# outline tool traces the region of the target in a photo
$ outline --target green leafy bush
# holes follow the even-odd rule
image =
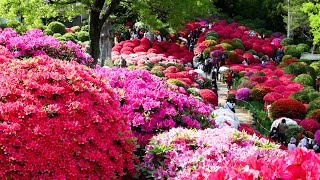
[[[317,109],[320,109],[320,99],[317,99],[312,101],[308,104],[307,108],[307,112],[310,112]]]
[[[264,72],[260,71],[256,72],[252,75],[255,76],[266,76],[266,74]]]
[[[295,82],[298,82],[304,85],[305,86],[312,86],[313,88],[314,83],[314,79],[308,74],[301,74],[296,77],[294,79]]]
[[[295,45],[288,45],[285,49],[284,51],[285,55],[291,55],[291,56],[299,58],[300,57],[302,52],[301,49],[297,48],[297,46]]]
[[[320,109],[315,109],[317,110],[313,110],[309,112],[308,113],[308,118],[314,119],[317,120],[318,123],[320,123]]]
[[[54,33],[58,33],[63,34],[65,33],[65,25],[59,22],[55,21],[50,23],[49,23],[47,27],[49,29]]]
[[[193,95],[194,96],[200,96],[199,93],[200,89],[196,88],[188,88],[187,91],[188,93]]]
[[[239,43],[243,45],[244,45],[243,41],[241,39],[237,38],[233,38],[232,41],[235,42]]]
[[[245,50],[244,45],[239,42],[233,41],[231,44],[234,49],[238,49]]]
[[[282,57],[282,61],[284,61],[284,60],[292,58],[292,56],[290,55],[285,55]]]
[[[50,35],[54,35],[54,32],[50,29],[48,28],[44,30],[45,34]]]
[[[315,71],[316,75],[320,75],[320,61],[316,62],[314,62],[310,64],[310,68],[311,66]]]
[[[81,31],[84,31],[89,32],[90,28],[90,26],[89,25],[85,25],[81,27]]]
[[[221,45],[224,49],[229,50],[233,50],[233,46],[231,44],[225,43],[221,43]]]
[[[53,36],[57,38],[63,36],[59,33],[54,33]]]
[[[165,77],[165,75],[163,71],[159,68],[152,68],[150,72],[150,73],[155,75],[159,77]]]
[[[308,93],[309,102],[313,100],[318,99],[320,96],[320,92],[317,91],[313,91],[313,92]]]
[[[171,78],[173,79],[168,79],[167,82],[168,84],[172,84],[180,87],[186,88],[186,85],[181,81],[177,79],[175,79]]]
[[[76,32],[75,35],[76,35],[78,40],[82,42],[89,41],[90,40],[89,33],[85,31],[78,31],[80,32]]]
[[[255,86],[250,92],[250,97],[249,95],[250,99],[251,99],[255,101],[259,101],[262,102],[263,100],[263,98],[267,93],[272,92],[272,89],[268,87],[264,86]]]
[[[279,43],[283,46],[286,46],[294,44],[294,40],[291,38],[285,38]]]
[[[76,35],[73,33],[66,33],[61,37],[65,38],[66,41],[71,41],[76,42]]]
[[[304,87],[304,88],[290,95],[290,99],[291,98],[295,99],[305,104],[309,103],[310,101],[310,99],[308,95],[314,92],[315,92],[314,88],[310,87]]]
[[[74,26],[70,28],[75,32],[77,32],[81,30],[80,26]]]
[[[306,63],[308,65],[309,65],[313,62],[311,60],[305,59],[299,59],[299,62]]]
[[[208,31],[205,35],[206,38],[211,36],[212,37],[219,38],[219,35],[214,31],[210,31],[212,30]]]
[[[294,74],[292,75],[297,76],[301,74],[305,74],[307,73],[307,69],[306,66],[302,65],[298,62],[294,62],[290,64],[284,68],[284,73],[287,74]]]
[[[309,52],[310,50],[310,48],[307,44],[301,43],[297,45],[297,49],[299,49],[299,51],[304,52]]]
[[[287,125],[289,126],[288,129],[285,130],[286,143],[287,142],[289,142],[291,137],[293,137],[297,139],[297,134],[302,133],[304,130],[301,126],[297,125]]]
[[[247,51],[253,55],[257,55],[257,52],[255,50],[251,49]]]

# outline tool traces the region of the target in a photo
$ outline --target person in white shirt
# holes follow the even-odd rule
[[[297,147],[296,144],[296,139],[293,137],[290,138],[290,144],[289,142],[287,149],[288,147],[288,151],[292,151],[293,150]]]
[[[235,113],[235,100],[231,99],[227,99],[226,103],[224,107],[224,108],[229,109],[233,112]]]
[[[298,147],[303,147],[307,148],[308,144],[308,140],[307,135],[304,131],[302,135],[303,137],[300,141],[298,145]]]

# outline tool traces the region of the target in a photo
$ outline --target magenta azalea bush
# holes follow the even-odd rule
[[[119,179],[134,170],[133,160],[134,140],[127,118],[122,115],[119,102],[111,87],[107,85],[101,79],[93,74],[91,69],[75,62],[71,63],[50,58],[46,56],[38,56],[38,57],[22,61],[16,60],[0,64],[0,94],[1,98],[0,105],[0,142],[1,146],[0,155],[0,179],[108,179],[112,178]]]
[[[199,129],[213,126],[213,120],[208,118],[212,110],[212,107],[205,104],[201,101],[197,99],[192,95],[182,94],[185,93],[184,88],[169,84],[145,70],[131,70],[124,68],[96,68],[95,72],[105,78],[111,86],[118,91],[120,97],[118,99],[122,104],[121,109],[124,114],[130,119],[133,132],[138,139],[138,143],[141,145],[146,145],[149,141],[151,137],[161,132],[166,131],[174,127],[183,127]]]
[[[238,100],[242,100],[246,101],[249,100],[250,93],[251,89],[247,88],[241,88],[237,90],[236,95],[236,99]]]
[[[259,179],[259,177],[267,177],[271,179],[283,179],[286,177],[293,179],[297,175],[303,178],[317,177],[319,174],[320,160],[318,156],[311,152],[300,149],[290,154],[286,151],[279,150],[277,145],[269,142],[268,140],[249,135],[243,132],[231,131],[224,129],[188,130],[189,129],[175,128],[166,133],[160,134],[152,139],[147,147],[147,151],[142,164],[142,173],[153,179],[184,179],[182,178],[192,179]],[[203,171],[205,177],[198,176],[199,171]],[[214,178],[206,178],[211,174]],[[312,160],[312,164],[308,165]]]
[[[28,31],[24,34],[20,35],[11,28],[6,28],[1,31],[0,29],[0,44],[6,47],[15,57],[20,59],[38,56],[39,55],[47,55],[51,57],[68,61],[76,61],[81,64],[90,65],[93,61],[90,55],[87,54],[84,49],[82,49],[80,45],[76,44],[71,41],[63,42],[58,41],[55,37],[45,35],[43,31],[38,29],[33,29]]]

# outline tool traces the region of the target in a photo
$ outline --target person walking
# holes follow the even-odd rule
[[[224,107],[225,109],[229,109],[233,112],[235,113],[235,100],[233,99],[227,99],[226,103]]]
[[[273,127],[272,131],[270,132],[269,137],[276,142],[278,141],[278,132],[276,127]]]
[[[228,89],[229,90],[230,90],[233,84],[233,71],[230,71],[229,73],[228,71],[225,82],[227,83]]]
[[[288,129],[288,125],[286,123],[286,119],[282,119],[280,124],[278,125],[279,137],[279,143],[281,143],[285,144],[286,142],[285,143],[286,139],[285,134],[285,130]]]

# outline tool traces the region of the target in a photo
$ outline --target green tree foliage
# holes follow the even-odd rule
[[[164,1],[160,0],[137,0],[132,4],[134,9],[139,12],[139,20],[147,25],[153,29],[159,29],[165,27],[172,28],[176,30],[180,28],[182,24],[183,25],[191,21],[195,20],[196,17],[204,17],[212,14],[218,11],[213,4],[212,0],[168,0]]]
[[[308,14],[308,18],[310,23],[311,31],[313,35],[313,44],[316,45],[320,43],[320,20],[319,22],[320,16],[320,5],[319,0],[315,0],[314,2],[308,2],[303,4],[302,11]]]
[[[159,0],[0,0],[0,17],[2,17],[15,22],[17,17],[22,17],[22,24],[31,27],[37,27],[42,25],[42,19],[56,18],[54,19],[68,19],[70,20],[78,14],[86,12],[90,14],[90,26],[89,33],[91,41],[90,42],[90,53],[97,64],[101,54],[106,54],[111,55],[111,50],[113,43],[111,17],[127,14],[131,14],[135,13],[139,20],[149,25],[150,29],[157,29],[163,27],[172,27],[177,29],[189,21],[199,17],[211,14],[217,11],[211,0],[169,0],[165,1]],[[100,64],[104,64],[104,62],[99,62]]]

